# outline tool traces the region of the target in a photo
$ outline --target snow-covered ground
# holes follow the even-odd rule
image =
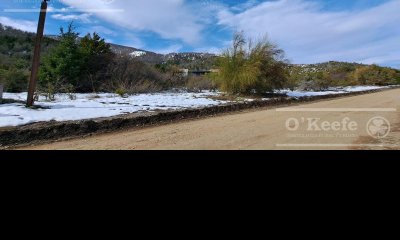
[[[52,102],[45,101],[44,96],[35,103],[44,109],[30,109],[19,103],[0,105],[0,127],[24,125],[30,123],[55,120],[56,121],[61,121],[91,119],[103,117],[108,117],[143,111],[168,110],[191,108],[196,108],[221,104],[225,102],[213,100],[209,97],[217,94],[210,92],[202,93],[168,93],[146,94],[135,95],[124,98],[114,94],[75,94],[76,100],[71,100],[67,94],[56,95],[56,100]],[[4,93],[4,98],[25,101],[27,93],[12,94],[10,93]]]
[[[74,94],[75,99],[71,100],[69,96],[65,94],[56,95],[56,100],[52,102],[47,101],[43,96],[35,103],[43,108],[37,109],[30,109],[19,103],[7,104],[0,105],[0,127],[25,125],[30,123],[50,121],[62,121],[91,119],[103,117],[108,117],[143,111],[168,110],[195,108],[223,104],[227,102],[212,99],[209,97],[221,95],[221,93],[208,92],[198,93],[176,92],[168,92],[164,93],[135,95],[123,98],[115,94]],[[333,88],[323,92],[308,92],[283,90],[277,93],[285,93],[291,97],[317,96],[324,95],[345,93],[379,89],[383,87],[357,87]],[[25,93],[14,94],[10,93],[4,93],[3,98],[25,101],[27,94]],[[252,101],[252,99],[247,99],[246,101]],[[268,101],[267,98],[262,100]]]
[[[388,88],[387,87],[369,86],[351,86],[353,87],[348,87],[330,88],[326,91],[315,92],[311,91],[297,91],[285,90],[277,91],[277,93],[286,94],[290,97],[294,97],[297,98],[302,97],[317,96],[330,95],[348,93],[355,92],[359,92],[371,90],[375,90],[384,88]]]

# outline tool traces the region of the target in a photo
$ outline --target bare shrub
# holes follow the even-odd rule
[[[145,63],[135,59],[133,59],[128,56],[121,56],[116,58],[110,66],[108,71],[109,81],[105,87],[108,91],[114,92],[119,89],[124,91],[129,94],[142,93],[147,93],[160,91],[164,89],[166,84],[166,77],[151,66]]]
[[[190,76],[187,81],[186,86],[186,88],[190,91],[198,92],[202,92],[204,90],[213,90],[215,89],[215,85],[209,76]]]

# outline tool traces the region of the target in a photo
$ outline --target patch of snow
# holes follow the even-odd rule
[[[140,57],[146,55],[146,52],[142,51],[135,51],[131,53],[130,52],[130,56],[135,57]]]
[[[106,93],[98,94],[75,94],[76,99],[72,100],[67,94],[56,94],[56,101],[50,102],[46,101],[45,98],[41,98],[35,104],[40,106],[44,109],[30,109],[19,103],[7,104],[0,105],[0,127],[25,125],[31,123],[49,121],[65,121],[74,120],[93,119],[103,117],[110,117],[125,114],[143,111],[168,110],[172,110],[192,108],[198,108],[208,106],[219,105],[226,102],[215,100],[208,98],[219,94],[217,93],[208,92],[198,93],[167,93],[147,94],[133,95],[123,99],[120,95]],[[25,101],[28,93],[20,93],[16,94],[10,93],[4,93],[5,98]]]
[[[384,89],[382,88],[387,88],[389,87],[369,86],[353,86],[349,87],[332,87],[330,88],[326,91],[297,91],[285,90],[275,91],[275,93],[282,94],[287,94],[288,97],[300,98],[301,97],[319,96],[330,95],[341,94],[345,93],[358,92],[373,90]]]
[[[347,87],[343,88],[344,91],[349,92],[358,92],[363,91],[376,90],[386,88],[388,87],[371,86],[353,86],[351,87]]]
[[[133,95],[126,98],[123,98],[118,95],[109,93],[93,94],[74,94],[74,100],[71,100],[69,94],[57,94],[53,102],[47,101],[43,96],[35,103],[43,108],[41,109],[30,109],[19,103],[7,104],[0,105],[0,127],[25,125],[31,123],[49,121],[62,121],[92,119],[104,117],[110,117],[120,115],[145,111],[149,112],[159,110],[173,110],[204,107],[224,104],[230,102],[211,99],[211,97],[222,95],[220,92],[205,91],[201,93],[190,93],[179,90],[176,91],[151,94],[145,94]],[[328,95],[388,88],[389,87],[363,86],[355,86],[353,87],[329,88],[328,91],[316,92],[282,90],[274,92],[280,94],[287,94],[287,96],[297,98],[302,97]],[[22,101],[26,101],[27,93],[4,93],[3,97],[7,99],[12,99]],[[244,101],[253,101],[253,99],[244,99]],[[265,97],[264,101],[270,100]]]
[[[281,94],[285,94],[289,97],[293,97],[296,98],[305,97],[318,96],[331,95],[344,93],[346,92],[340,91],[326,91],[322,92],[304,91],[296,91],[286,90],[282,90],[282,91],[275,92]]]

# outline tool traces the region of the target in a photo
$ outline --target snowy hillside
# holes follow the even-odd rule
[[[146,52],[142,51],[132,51],[134,52],[130,53],[130,56],[135,57],[140,57],[146,55]]]

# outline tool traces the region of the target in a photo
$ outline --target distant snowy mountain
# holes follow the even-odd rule
[[[140,57],[146,55],[147,53],[143,51],[133,51],[133,52],[129,54],[133,57]]]
[[[176,64],[184,68],[189,68],[191,69],[196,68],[200,68],[209,69],[213,63],[216,55],[207,53],[170,53],[165,55],[152,52],[140,49],[114,44],[110,44],[113,52],[117,54],[124,54],[148,63],[155,64],[159,64],[169,62]]]

